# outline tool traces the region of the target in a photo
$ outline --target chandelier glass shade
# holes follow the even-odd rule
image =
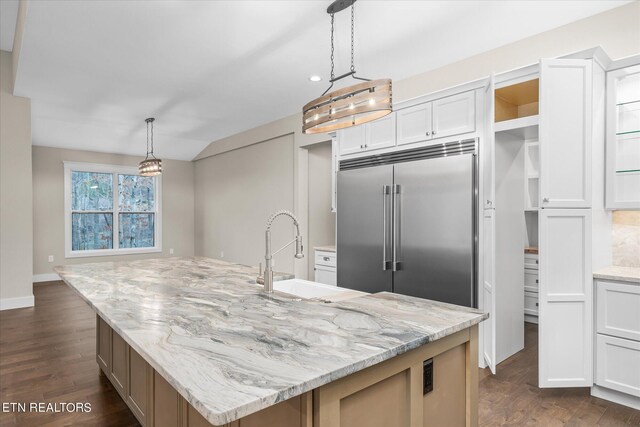
[[[138,164],[139,175],[144,176],[154,176],[162,174],[162,160],[155,157],[154,153],[153,138],[153,126],[154,118],[147,118],[145,121],[147,125],[147,151],[145,159]]]
[[[362,124],[385,116],[392,112],[392,79],[382,79],[372,80],[356,76],[354,61],[354,28],[355,0],[336,0],[328,7],[327,12],[331,18],[331,75],[329,88],[319,97],[306,104],[303,108],[303,123],[302,130],[304,134],[324,133]],[[338,77],[334,76],[334,14],[350,6],[351,6],[351,64],[350,71]],[[329,92],[332,88],[334,83],[347,77],[351,77],[361,82],[347,87]]]

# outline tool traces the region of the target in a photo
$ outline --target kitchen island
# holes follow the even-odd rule
[[[197,427],[214,425],[303,427],[477,425],[477,324],[488,316],[477,310],[388,293],[373,294],[331,303],[296,298],[285,294],[265,294],[255,282],[257,269],[202,257],[169,258],[119,263],[100,263],[57,267],[55,272],[97,312],[97,361],[103,374],[108,377],[143,426]]]

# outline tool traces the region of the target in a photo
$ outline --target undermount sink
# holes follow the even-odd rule
[[[288,279],[290,280],[275,281],[273,284],[274,291],[280,292],[295,296],[304,299],[320,299],[333,301],[334,300],[340,299],[350,293],[354,294],[353,297],[360,292],[347,289],[301,279]]]

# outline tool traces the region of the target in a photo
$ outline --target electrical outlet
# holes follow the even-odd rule
[[[170,255],[174,254],[174,248],[170,248],[169,250],[169,254],[172,254]]]
[[[49,255],[48,258],[48,262],[52,263],[53,261],[54,263],[54,257],[53,255]]]
[[[433,391],[433,359],[428,359],[423,362],[423,395]]]

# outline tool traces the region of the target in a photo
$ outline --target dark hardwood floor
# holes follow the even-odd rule
[[[538,389],[538,329],[536,324],[525,323],[525,349],[498,365],[496,375],[492,375],[488,369],[481,370],[479,390],[479,426],[636,426],[640,426],[640,411],[590,396],[588,388]]]
[[[61,282],[50,282],[33,286],[36,303],[34,308],[19,309],[0,312],[0,399],[1,403],[14,402],[44,402],[59,403],[78,402],[91,404],[91,413],[0,413],[0,426],[57,426],[80,425],[113,426],[138,426],[138,422],[107,379],[100,375],[95,358],[95,314],[86,303]]]
[[[139,425],[108,380],[100,375],[95,359],[95,313],[62,282],[51,282],[34,286],[37,307],[0,312],[0,402],[89,402],[92,408],[90,413],[0,413],[0,426],[65,426],[70,425],[135,426]],[[537,389],[537,326],[526,323],[525,334],[525,349],[499,365],[497,375],[492,375],[486,370],[480,371],[480,426],[640,426],[640,412],[603,400],[591,397],[587,389]]]

